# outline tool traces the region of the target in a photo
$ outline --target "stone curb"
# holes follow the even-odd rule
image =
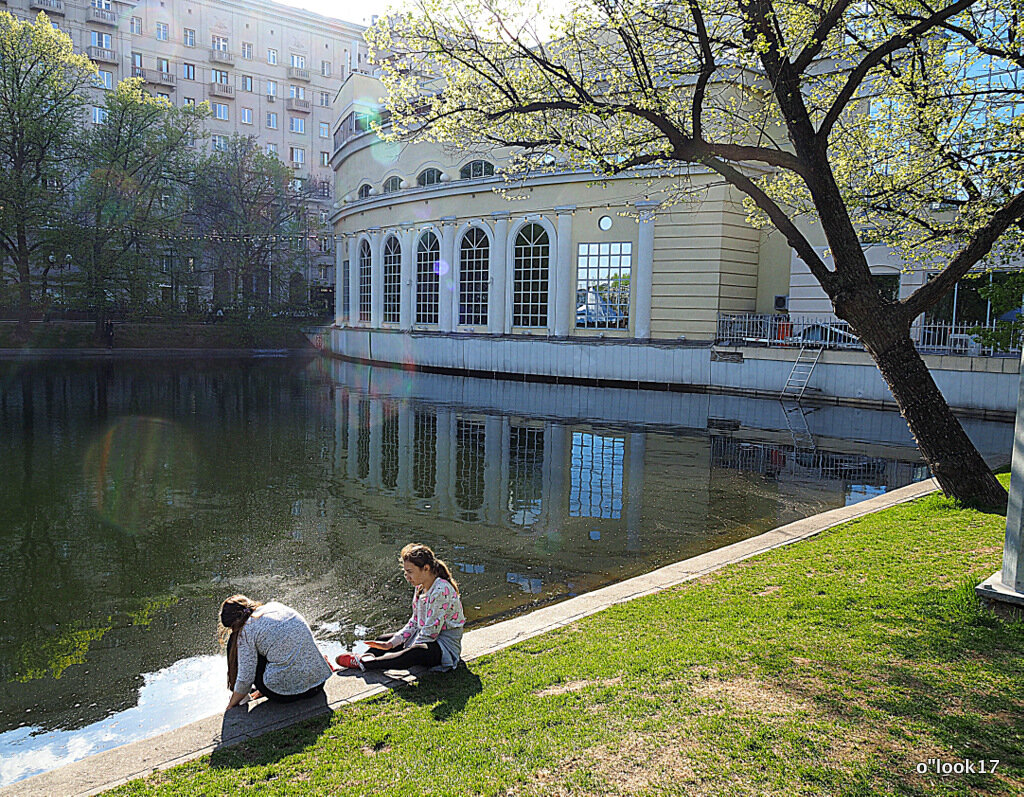
[[[151,773],[193,760],[217,750],[382,693],[415,680],[417,672],[347,673],[327,680],[326,699],[316,703],[277,705],[261,700],[246,710],[209,717],[155,737],[134,742],[0,788],[0,796],[17,795],[28,797],[52,797],[56,795],[93,795]],[[575,622],[608,607],[671,588],[739,561],[813,536],[848,521],[930,494],[939,488],[934,480],[925,480],[853,505],[825,512],[724,547],[505,621],[467,632],[463,642],[463,658],[469,661]]]

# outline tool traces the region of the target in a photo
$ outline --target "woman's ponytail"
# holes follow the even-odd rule
[[[441,578],[451,583],[457,594],[459,590],[458,585],[446,563],[442,560],[436,557],[433,551],[428,546],[416,543],[410,543],[403,548],[400,554],[401,561],[410,563],[421,568],[428,567],[435,577]]]
[[[261,602],[253,601],[244,595],[238,594],[228,598],[222,603],[219,615],[220,628],[218,635],[221,644],[227,643],[227,668],[228,688],[232,690],[237,679],[238,665],[238,636],[243,626],[256,609],[262,606]]]

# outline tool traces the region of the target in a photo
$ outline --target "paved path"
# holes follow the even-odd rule
[[[228,746],[378,694],[416,678],[414,672],[358,673],[348,671],[327,681],[326,698],[318,702],[282,705],[259,701],[246,709],[213,716],[161,735],[125,745],[0,789],[0,796],[48,797],[96,794],[132,779],[206,755],[221,747]],[[854,505],[833,510],[777,528],[764,534],[667,566],[654,571],[529,613],[523,616],[467,632],[463,642],[463,657],[469,661],[554,629],[571,624],[604,608],[669,588],[766,551],[804,539],[852,519],[935,492],[938,484],[930,480],[901,488]]]

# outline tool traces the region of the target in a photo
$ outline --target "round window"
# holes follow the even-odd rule
[[[612,220],[610,216],[605,215],[600,217],[598,224],[600,230],[605,231],[609,230],[612,226]]]

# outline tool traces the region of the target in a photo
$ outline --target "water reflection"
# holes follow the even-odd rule
[[[222,663],[213,640],[216,607],[233,591],[298,607],[327,644],[382,632],[405,620],[410,595],[395,563],[399,547],[412,539],[429,543],[458,571],[471,624],[500,618],[759,533],[791,520],[907,483],[926,475],[902,419],[893,414],[828,406],[795,416],[776,401],[474,380],[365,368],[331,361],[258,363],[54,365],[9,371],[0,376],[0,593],[5,609],[0,649],[0,778],[5,781],[200,717],[224,703]],[[1012,426],[966,421],[967,432],[992,460],[1008,458]],[[162,687],[193,699],[157,699]]]

